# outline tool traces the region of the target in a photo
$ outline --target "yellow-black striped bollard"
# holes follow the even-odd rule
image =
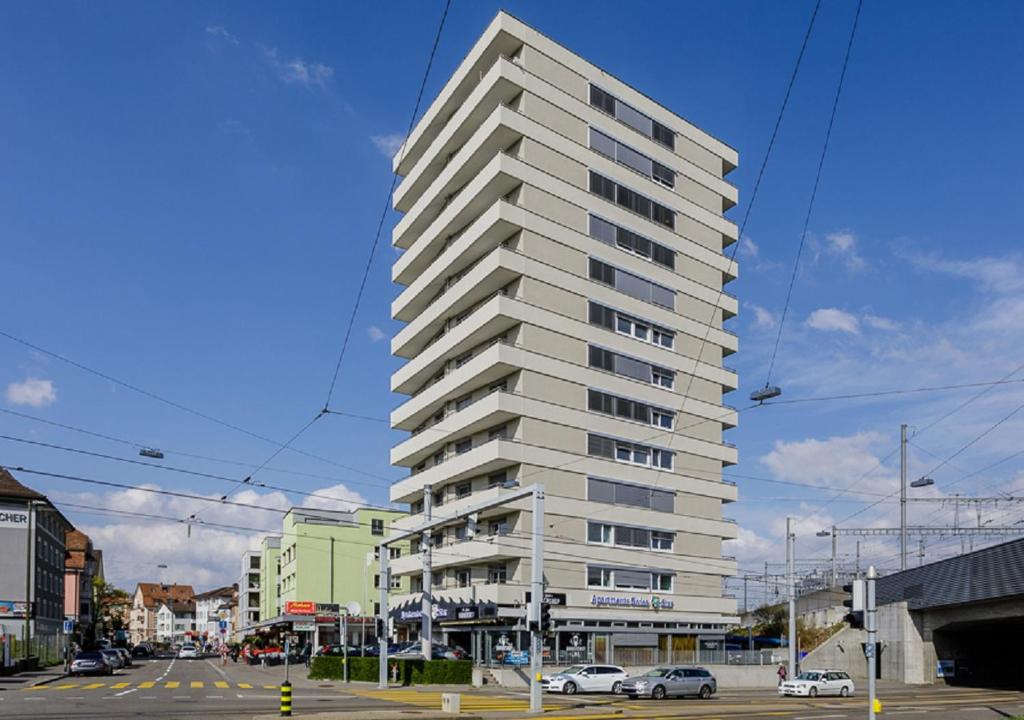
[[[285,681],[281,686],[280,713],[281,717],[290,717],[292,713],[292,687],[289,681]]]

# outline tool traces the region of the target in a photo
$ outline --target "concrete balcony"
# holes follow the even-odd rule
[[[518,414],[517,407],[522,404],[522,398],[507,392],[497,391],[478,400],[462,410],[452,413],[439,422],[400,442],[391,449],[390,460],[392,465],[412,467],[433,454],[437,449],[458,438],[469,436],[516,418]]]
[[[505,535],[481,536],[473,539],[435,547],[432,554],[433,569],[440,569],[457,566],[478,565],[506,560],[529,557],[530,551],[530,541]],[[390,566],[393,573],[398,575],[417,574],[422,573],[422,559],[417,555],[411,555],[391,561]]]
[[[394,429],[410,431],[424,423],[433,414],[436,407],[443,401],[463,396],[470,391],[489,384],[523,367],[516,359],[523,354],[512,346],[502,343],[495,343],[475,356],[459,368],[454,369],[445,377],[411,398],[391,412],[391,424]]]
[[[390,487],[390,500],[394,503],[410,503],[417,499],[426,485],[436,485],[442,482],[453,482],[489,473],[523,461],[526,448],[513,441],[504,439],[496,439],[471,449],[465,453],[449,458],[444,462],[396,482]]]
[[[525,263],[522,257],[510,250],[498,247],[493,250],[481,260],[448,291],[428,307],[393,337],[391,345],[392,353],[400,357],[412,358],[419,354],[454,318],[471,311],[510,283],[522,274]]]

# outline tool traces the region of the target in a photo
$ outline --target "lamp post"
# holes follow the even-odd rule
[[[831,537],[832,541],[831,554],[831,580],[830,587],[835,587],[837,584],[837,536],[836,527],[832,526],[831,531],[827,530],[823,530],[816,533],[816,537]]]

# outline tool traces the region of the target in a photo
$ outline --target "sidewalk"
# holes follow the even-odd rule
[[[17,690],[49,683],[66,677],[61,665],[37,670],[27,671],[13,675],[0,677],[0,692],[7,690]]]

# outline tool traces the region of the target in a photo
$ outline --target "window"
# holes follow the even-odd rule
[[[661,427],[671,428],[674,417],[674,412],[652,406],[642,402],[616,396],[594,389],[588,389],[588,409],[598,412]]]
[[[610,569],[595,567],[588,567],[587,574],[587,583],[589,587],[599,587],[606,588],[613,586],[612,572]]]
[[[456,485],[455,490],[455,494],[457,499],[468,497],[472,494],[472,487],[470,482],[460,483],[461,484]]]
[[[456,586],[460,588],[465,588],[470,586],[471,575],[470,570],[457,570],[455,574],[456,582]]]
[[[674,334],[673,332],[655,328],[652,331],[651,342],[658,345],[671,349],[674,344]]]
[[[397,590],[401,588],[401,578],[397,576],[391,576],[389,572],[390,582],[390,590]]]
[[[674,143],[675,133],[666,126],[654,120],[594,85],[590,85],[590,104],[633,128],[662,145],[674,150]]]
[[[675,172],[625,144],[592,127],[590,127],[590,147],[596,151],[670,188],[674,188],[675,180]]]
[[[442,546],[444,538],[444,530],[438,530],[437,532],[430,535],[430,543],[431,547],[437,548]]]
[[[592,192],[631,211],[641,215],[655,222],[671,229],[675,227],[675,212],[670,209],[631,189],[617,183],[591,170],[589,176],[589,187]]]
[[[592,522],[588,524],[588,542],[603,544],[613,544],[613,526],[606,524]]]
[[[507,479],[506,473],[504,472],[495,473],[488,476],[488,489],[501,486],[505,484]]]
[[[470,351],[456,358],[454,362],[455,368],[459,368],[468,362],[472,357],[472,352]]]
[[[488,582],[491,584],[507,584],[507,566],[503,564],[501,565],[490,565],[488,568]]]
[[[379,518],[372,518],[371,521],[371,535],[384,536],[384,520]]]
[[[651,424],[655,426],[670,429],[672,428],[674,418],[674,414],[670,412],[654,409],[651,414]]]
[[[456,540],[461,541],[467,539],[467,529],[466,525],[461,525],[454,528],[454,535]]]
[[[468,394],[460,398],[455,401],[455,408],[456,412],[464,409],[473,403],[471,394]]]
[[[433,506],[439,506],[443,504],[444,500],[444,496],[445,492],[442,488],[441,490],[435,491],[432,496]]]
[[[444,462],[445,456],[444,450],[442,449],[436,453],[433,457],[433,465],[438,465]]]
[[[492,536],[499,535],[505,535],[509,533],[508,518],[499,518],[489,521],[488,526],[488,535]]]
[[[674,386],[674,380],[675,374],[673,371],[658,367],[652,366],[652,376],[651,381],[653,384],[672,389]]]
[[[651,323],[637,319],[592,301],[589,304],[589,320],[591,324],[601,326],[628,336],[668,348],[672,348],[674,344],[674,333]]]
[[[444,575],[443,571],[432,574],[432,587],[443,587],[444,583]]]
[[[589,265],[589,278],[610,286],[636,299],[671,309],[675,307],[675,291],[652,282],[639,276],[614,267],[595,258],[590,258]],[[646,340],[646,329],[644,335],[640,337]]]
[[[672,451],[648,446],[623,440],[618,440],[590,433],[588,437],[588,455],[607,458],[613,458],[619,461],[646,466],[671,470],[673,466],[674,455]]]
[[[455,454],[463,454],[469,451],[472,447],[472,438],[466,438],[455,443]]]
[[[374,588],[379,588],[380,586],[380,575],[378,574],[374,574],[374,578],[373,583]]]
[[[589,477],[588,482],[588,499],[595,502],[630,506],[670,513],[674,511],[675,492],[638,485],[627,484],[599,478]]]
[[[651,573],[641,571],[621,569],[614,570],[614,586],[618,589],[632,589],[645,590],[650,589],[651,577]]]
[[[507,425],[503,425],[495,427],[490,429],[488,433],[488,440],[501,439],[507,439]]]
[[[671,592],[673,588],[673,578],[671,574],[665,573],[651,573],[651,589],[656,591],[667,592]]]
[[[670,551],[673,549],[674,541],[674,533],[663,531],[651,530],[651,549],[655,550]]]
[[[401,555],[401,548],[397,547],[390,547],[389,550],[389,559],[398,559]],[[379,548],[377,548],[377,553],[379,556]]]

